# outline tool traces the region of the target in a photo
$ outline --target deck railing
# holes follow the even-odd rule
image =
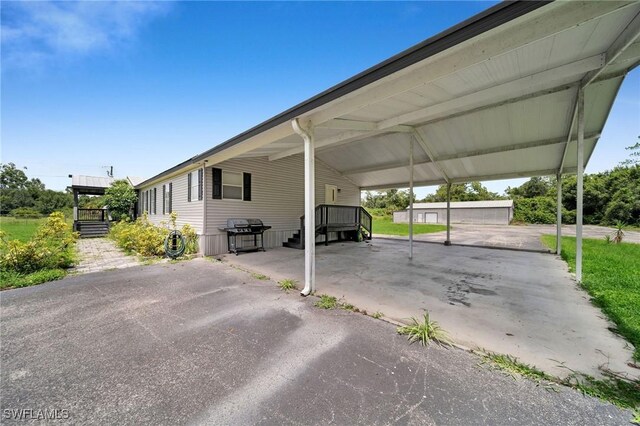
[[[315,208],[315,222],[316,234],[326,232],[332,226],[353,225],[356,231],[362,230],[366,232],[366,238],[371,240],[372,232],[372,217],[363,207],[359,206],[333,205],[321,204]],[[304,238],[305,220],[304,214],[300,219],[301,238]]]
[[[106,209],[81,208],[77,208],[77,221],[95,221],[104,222],[108,220],[108,214]]]

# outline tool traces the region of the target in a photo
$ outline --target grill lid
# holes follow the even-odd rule
[[[259,219],[232,218],[228,218],[227,221],[227,228],[240,228],[259,227],[263,227],[263,222]]]

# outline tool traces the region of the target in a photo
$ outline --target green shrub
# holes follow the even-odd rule
[[[76,257],[75,243],[79,235],[72,231],[71,227],[65,220],[64,215],[60,212],[53,212],[38,229],[32,239],[26,242],[15,240],[6,240],[3,234],[0,234],[0,270],[11,271],[22,274],[27,274],[46,269],[67,268],[73,265]]]
[[[162,256],[164,252],[163,242],[168,233],[167,229],[158,227],[149,222],[146,212],[144,215],[133,222],[126,219],[112,226],[109,233],[109,237],[115,241],[117,245],[128,253],[133,253],[145,256]]]
[[[186,245],[185,254],[193,254],[197,253],[199,248],[198,245],[198,236],[194,228],[188,224],[184,224],[180,231],[185,239]]]
[[[121,179],[113,182],[110,187],[105,190],[105,194],[103,198],[104,202],[108,205],[112,218],[116,221],[131,217],[134,206],[137,201],[137,196],[134,189],[127,180]]]
[[[557,211],[556,206],[556,201],[553,197],[545,196],[540,196],[531,198],[518,198],[514,200],[514,211],[513,222],[541,224],[555,224]],[[575,223],[575,211],[570,211],[562,206],[562,222],[566,224]]]
[[[110,230],[109,237],[115,241],[117,245],[128,253],[141,255],[146,257],[151,256],[164,256],[165,252],[164,247],[164,241],[170,230],[176,228],[175,222],[178,216],[174,213],[171,214],[169,227],[165,222],[158,226],[150,222],[146,213],[133,222],[126,219],[113,225]],[[179,230],[185,238],[186,247],[185,254],[193,254],[198,252],[198,236],[194,228],[187,223]]]
[[[38,218],[42,217],[42,216],[38,210],[28,207],[20,207],[10,211],[10,216],[17,218]]]
[[[0,289],[17,288],[29,286],[62,279],[67,273],[62,269],[44,269],[28,274],[22,274],[12,271],[0,271]]]

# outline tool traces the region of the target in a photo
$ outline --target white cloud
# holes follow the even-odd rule
[[[83,55],[102,50],[112,49],[134,40],[139,30],[149,21],[166,13],[171,6],[168,2],[124,1],[110,2],[84,1],[76,2],[3,2],[1,33],[3,67],[9,66],[28,67],[49,59],[65,55]]]

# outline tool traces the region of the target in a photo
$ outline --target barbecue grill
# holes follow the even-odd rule
[[[227,233],[228,245],[229,252],[238,255],[239,252],[259,251],[260,250],[265,251],[264,244],[264,231],[271,229],[271,226],[265,226],[260,219],[230,218],[232,219],[227,219],[227,226],[218,229]],[[253,236],[253,245],[247,246],[243,246],[242,243],[246,241],[245,237],[250,237]],[[258,236],[260,236],[259,241],[260,245],[258,245]],[[237,240],[239,236],[241,240]]]

